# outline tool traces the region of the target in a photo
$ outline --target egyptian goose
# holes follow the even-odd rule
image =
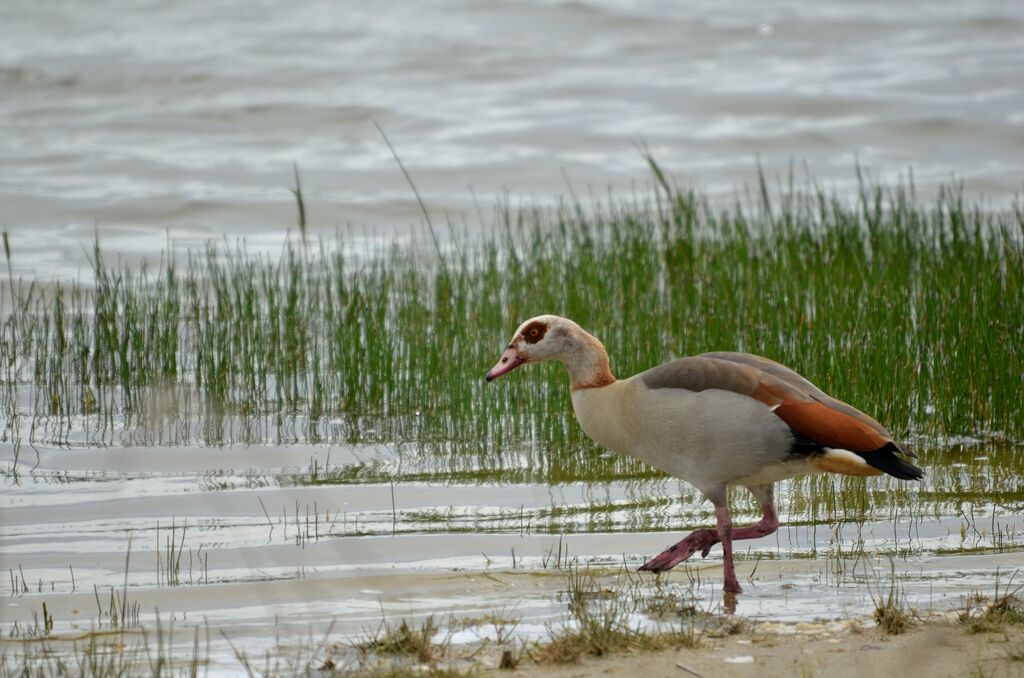
[[[679,359],[618,381],[611,372],[607,353],[601,342],[569,319],[545,314],[526,321],[519,327],[496,365],[485,376],[489,382],[526,363],[558,359],[570,373],[573,408],[582,430],[597,443],[619,453],[629,454],[671,475],[684,479],[702,492],[715,506],[717,530],[699,529],[644,564],[639,570],[659,573],[670,569],[699,550],[704,557],[720,541],[724,552],[724,592],[741,592],[734,570],[732,540],[758,538],[776,532],[778,520],[773,501],[773,483],[802,474],[828,472],[854,476],[890,475],[903,480],[922,479],[923,471],[896,455],[916,456],[896,443],[890,433],[871,417],[826,394],[788,367],[762,357],[745,353],[715,352]],[[727,486],[746,486],[760,503],[764,517],[754,526],[733,528],[728,509]]]

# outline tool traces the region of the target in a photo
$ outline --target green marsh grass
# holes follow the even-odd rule
[[[446,508],[391,518],[388,531],[583,531],[681,529],[710,518],[691,509],[702,501],[694,491],[629,458],[607,453],[587,441],[573,421],[564,372],[558,365],[531,366],[487,386],[483,378],[519,321],[552,311],[575,319],[607,343],[615,372],[623,377],[677,356],[713,350],[750,350],[789,364],[826,390],[874,415],[920,453],[927,479],[913,489],[891,479],[811,477],[794,480],[779,500],[790,524],[862,524],[869,516],[906,525],[886,553],[912,550],[914,518],[964,515],[960,550],[1018,550],[1021,537],[998,524],[995,511],[969,519],[975,503],[991,503],[1009,515],[1024,512],[1024,419],[1019,391],[1024,380],[1024,214],[1020,207],[996,213],[970,204],[955,187],[943,188],[929,204],[916,198],[911,187],[863,184],[855,199],[816,189],[761,189],[724,207],[698,192],[673,188],[654,165],[659,190],[653,197],[514,211],[499,204],[495,234],[447,250],[432,230],[428,252],[395,246],[357,259],[345,254],[344,235],[293,238],[278,255],[249,254],[243,243],[214,245],[136,268],[114,262],[98,241],[91,250],[92,281],[60,284],[10,279],[0,326],[0,438],[19,450],[25,445],[384,444],[397,454],[273,477],[278,486],[416,482],[586,484],[598,488],[583,506],[556,503],[530,512]],[[757,518],[758,506],[743,493],[736,493],[737,519]],[[625,487],[625,499],[601,498],[599,487],[611,480]],[[342,517],[340,534],[360,533],[361,521]],[[8,239],[4,255],[17,258],[17,241]],[[17,476],[18,461],[3,474]],[[850,555],[836,549],[836,563]]]
[[[969,204],[956,188],[945,188],[927,205],[909,187],[864,185],[853,202],[816,188],[770,191],[763,180],[760,193],[723,209],[701,194],[671,187],[658,172],[661,189],[653,198],[565,205],[552,210],[499,208],[497,234],[447,252],[441,247],[427,255],[396,247],[356,262],[344,254],[343,235],[290,242],[278,256],[248,254],[243,246],[213,246],[137,268],[111,262],[99,241],[92,247],[92,283],[52,284],[13,280],[0,331],[0,411],[5,412],[3,438],[18,444],[219,444],[235,442],[408,443],[452,474],[518,473],[526,480],[545,482],[653,476],[634,460],[604,454],[585,439],[572,421],[564,375],[558,366],[544,364],[487,386],[482,378],[520,320],[548,311],[572,317],[607,343],[615,372],[623,377],[674,357],[713,350],[757,352],[790,365],[836,396],[855,404],[925,451],[925,466],[931,465],[931,445],[964,434],[1007,443],[1019,467],[1023,420],[1020,394],[1024,365],[1024,215],[1020,208],[997,213]]]

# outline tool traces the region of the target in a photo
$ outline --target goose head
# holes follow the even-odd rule
[[[569,319],[554,315],[540,315],[526,321],[519,326],[497,363],[485,376],[488,383],[526,363],[554,360],[561,361],[568,368],[574,389],[594,385],[605,385],[615,381],[608,369],[607,353],[599,341]]]

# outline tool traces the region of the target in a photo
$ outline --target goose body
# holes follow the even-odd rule
[[[803,474],[827,472],[858,476],[889,474],[901,479],[920,479],[923,473],[898,455],[909,455],[876,420],[847,404],[832,398],[794,371],[766,358],[745,353],[717,352],[676,360],[619,381],[613,376],[604,345],[569,319],[544,314],[523,323],[486,379],[491,381],[530,361],[561,360],[569,372],[574,412],[583,431],[597,443],[616,452],[631,455],[698,488],[715,506],[716,530],[698,530],[643,565],[641,571],[667,571],[699,550],[704,556],[715,543],[723,543],[726,592],[740,592],[732,561],[732,541],[769,535],[778,528],[773,499],[774,482]],[[755,526],[733,529],[727,506],[727,489],[731,484],[747,487],[760,502],[765,517]]]
[[[572,392],[572,400],[577,419],[584,432],[597,443],[613,451],[633,456],[670,475],[684,479],[709,496],[721,483],[745,485],[771,482],[813,471],[805,457],[792,458],[789,452],[793,439],[786,424],[762,405],[748,397],[723,390],[696,392],[683,389],[650,389],[639,375],[599,389],[583,389]]]

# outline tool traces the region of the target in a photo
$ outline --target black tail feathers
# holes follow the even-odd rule
[[[902,480],[921,480],[924,475],[923,471],[914,465],[900,458],[897,453],[904,451],[892,441],[881,448],[870,452],[855,452],[860,456],[871,466],[887,474]]]

